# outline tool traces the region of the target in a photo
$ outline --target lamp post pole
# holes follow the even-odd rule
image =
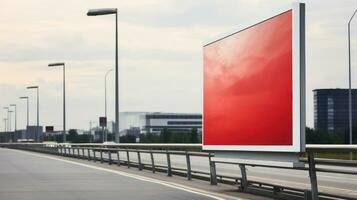
[[[107,71],[105,75],[105,117],[108,122],[107,111],[107,77],[112,70],[113,72],[113,69],[111,69]],[[108,133],[107,129],[108,130],[106,127],[105,134],[105,141],[107,141]]]
[[[10,122],[9,113],[9,107],[3,107],[7,112],[7,131],[11,131],[10,127],[10,123],[9,120]]]
[[[15,133],[17,129],[17,108],[16,104],[10,104],[10,106],[14,107],[15,119],[15,125],[14,123],[15,129]]]
[[[30,86],[26,88],[29,89],[36,89],[37,91],[37,120],[36,135],[36,142],[41,142],[41,139],[39,127],[39,86]]]
[[[26,132],[26,139],[28,140],[29,139],[28,135],[29,137],[28,133],[28,130],[27,129],[29,125],[29,97],[25,96],[19,98],[22,99],[26,99],[27,103],[27,117]]]
[[[58,66],[62,66],[63,68],[63,134],[62,132],[63,139],[63,143],[67,142],[66,141],[66,103],[65,86],[65,63],[52,63],[47,66],[51,67]]]
[[[11,143],[12,141],[13,143],[13,138],[14,134],[11,134],[12,130],[11,129],[11,114],[14,112],[10,110],[8,111],[9,115],[9,122],[10,120],[9,127],[10,125],[9,130],[9,135],[10,139],[9,137]]]
[[[350,24],[357,11],[356,9],[353,14],[348,23],[348,45],[349,63],[349,142],[352,146],[353,141],[351,140],[353,139],[352,134],[352,98],[351,81],[351,47],[350,42],[351,44],[350,33]],[[353,152],[352,153],[351,151],[349,156],[351,161],[353,158]]]
[[[111,14],[115,14],[115,127],[114,131],[115,135],[115,142],[117,143],[121,142],[119,140],[119,79],[118,60],[118,16],[117,9],[115,8],[108,8],[104,9],[92,9],[87,12],[87,15],[90,16],[106,15]]]
[[[4,120],[4,132],[7,132],[7,119],[6,118],[2,119]]]

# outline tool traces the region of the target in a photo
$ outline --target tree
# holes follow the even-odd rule
[[[197,128],[193,128],[191,131],[191,132],[190,136],[191,134],[190,143],[199,143],[198,132]]]
[[[136,137],[135,135],[127,134],[125,135],[120,137],[120,142],[123,143],[136,143]]]
[[[170,139],[171,139],[171,135],[172,135],[170,131],[166,128],[164,128],[161,132],[160,138],[162,143],[169,143]]]
[[[68,132],[67,140],[73,142],[71,143],[76,143],[78,139],[78,134],[76,129],[70,129]]]

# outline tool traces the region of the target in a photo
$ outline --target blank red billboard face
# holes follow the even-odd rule
[[[291,9],[276,16],[210,43],[204,46],[204,114],[203,141],[204,149],[211,150],[216,150],[299,151],[300,147],[300,141],[294,141],[294,93],[299,87],[295,87],[293,54],[293,10]],[[294,143],[298,142],[299,148],[294,147]],[[296,84],[300,85],[300,78]],[[300,138],[300,130],[297,134]],[[300,100],[298,96],[295,97]]]

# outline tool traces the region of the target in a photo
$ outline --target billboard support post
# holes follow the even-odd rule
[[[240,189],[239,187],[240,191],[244,191],[246,190],[248,186],[248,182],[247,178],[246,169],[244,164],[239,164],[240,169],[241,173],[241,180]]]
[[[314,200],[318,200],[318,188],[316,172],[315,163],[314,154],[313,152],[309,152],[308,155],[309,170],[309,174],[311,185],[311,189],[312,199]]]

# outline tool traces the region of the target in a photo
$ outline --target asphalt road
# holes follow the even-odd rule
[[[144,199],[151,200],[164,199],[185,200],[190,199],[195,200],[216,199],[212,197],[209,197],[172,187],[131,177],[97,169],[42,157],[35,156],[28,153],[5,149],[0,149],[0,199],[3,200],[97,200],[119,200],[117,199],[130,200]]]
[[[256,167],[251,167],[247,166],[247,175],[248,179],[268,183],[304,189],[311,189],[308,171],[272,168]],[[357,198],[357,176],[355,175],[328,173],[317,172],[317,175],[319,188],[319,192],[323,192],[328,193],[341,195],[347,197]],[[238,165],[222,164],[217,164],[217,174],[240,177],[240,171]],[[193,170],[209,171],[209,167],[208,158],[200,157],[191,157],[191,166]],[[186,160],[185,156],[171,155],[171,163],[173,167],[186,168]],[[166,159],[166,155],[160,154],[154,154],[155,164],[162,165],[167,165]],[[151,163],[150,156],[151,155],[142,153],[141,158],[142,162],[149,164]],[[130,160],[137,161],[137,153],[130,153]],[[122,152],[120,155],[121,159],[126,160],[126,153]],[[344,170],[357,170],[357,168],[345,167]],[[330,166],[331,169],[337,169],[341,167]],[[98,152],[97,156],[100,156]]]

